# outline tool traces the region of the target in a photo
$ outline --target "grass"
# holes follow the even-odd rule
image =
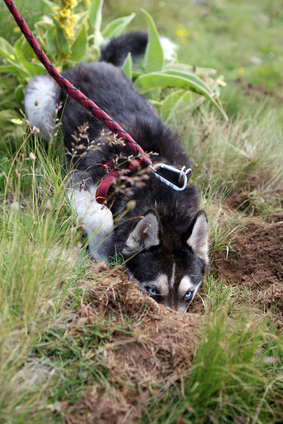
[[[258,323],[254,323],[254,317],[239,318],[235,327],[224,313],[216,318],[209,316],[209,321],[205,328],[205,339],[200,343],[197,356],[194,362],[189,380],[185,384],[183,395],[176,399],[169,396],[164,399],[164,409],[153,422],[162,423],[182,422],[189,423],[199,422],[230,423],[240,421],[257,422],[260,415],[262,422],[269,422],[272,412],[270,405],[274,396],[281,392],[282,377],[278,378],[272,369],[272,378],[266,378],[263,373],[262,364],[257,359],[258,346],[262,343],[262,339],[259,335],[263,326],[257,327]],[[266,387],[265,392],[262,387]]]
[[[143,352],[155,352],[160,361],[171,356],[170,350],[156,344],[145,334],[144,323],[149,319],[145,307],[139,316],[129,316],[121,309],[108,314],[92,296],[101,281],[116,281],[111,268],[103,272],[94,271],[92,262],[87,253],[82,230],[71,213],[63,185],[69,173],[65,165],[62,139],[59,135],[52,148],[46,151],[34,134],[20,136],[21,148],[15,148],[12,138],[0,142],[2,149],[0,153],[0,312],[0,423],[51,422],[84,422],[91,409],[99,408],[104,401],[109,411],[115,410],[108,422],[126,422],[182,424],[195,423],[282,423],[283,371],[283,338],[277,320],[278,307],[265,311],[252,302],[253,293],[210,275],[204,283],[201,302],[204,312],[196,331],[195,349],[189,351],[186,371],[169,383],[148,380],[139,383],[132,377],[114,381],[112,377],[114,362],[108,361],[117,346],[124,345],[125,356],[133,342]],[[201,205],[208,213],[211,229],[212,256],[221,249],[231,254],[234,237],[245,230],[244,216],[224,208],[225,199],[232,193],[244,191],[257,207],[257,219],[273,219],[274,212],[282,208],[283,155],[282,132],[282,79],[283,47],[281,41],[283,10],[280,1],[245,1],[218,0],[214,2],[151,2],[145,0],[143,7],[153,16],[160,31],[180,44],[179,56],[183,62],[215,68],[229,84],[220,94],[229,119],[228,123],[205,103],[195,110],[190,107],[171,111],[167,124],[179,133],[193,164],[193,181],[201,191]],[[129,3],[123,0],[118,3],[110,0],[104,6],[105,21],[138,10],[139,2],[133,0],[129,11]],[[17,5],[32,27],[46,5],[17,0]],[[16,37],[12,20],[2,3],[0,7],[0,35],[11,42]],[[11,78],[0,79],[0,113],[16,106],[10,92]],[[134,28],[144,28],[144,18],[138,13]],[[120,257],[114,257],[113,265],[121,264]],[[247,83],[252,83],[248,91]]]

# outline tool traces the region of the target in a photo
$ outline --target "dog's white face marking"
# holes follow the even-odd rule
[[[176,265],[174,261],[173,265],[172,274],[170,281],[170,287],[173,288],[175,283],[175,277]]]
[[[180,298],[184,298],[185,294],[189,291],[194,291],[195,289],[195,287],[192,282],[189,276],[184,276],[180,282],[178,289],[178,291]]]
[[[36,127],[40,130],[42,135],[48,140],[49,138],[49,133],[52,133],[54,129],[54,118],[56,105],[58,102],[58,94],[59,86],[53,78],[48,75],[41,75],[40,77],[34,78],[27,88],[25,98],[25,108],[31,127]]]
[[[182,278],[182,279],[179,286],[178,291],[180,299],[184,299],[187,292],[192,292],[192,296],[190,300],[192,301],[194,298],[196,294],[201,283],[201,281],[198,285],[194,285],[191,280],[189,276],[186,276]]]
[[[96,201],[95,194],[97,187],[94,185],[90,187],[90,191],[74,189],[67,189],[67,193],[72,206],[74,210],[80,219],[83,227],[87,234],[89,239],[89,248],[92,255],[96,260],[104,260],[107,262],[109,258],[108,253],[109,246],[111,245],[111,241],[113,225],[113,217],[111,211],[105,206],[100,204]]]
[[[159,274],[156,279],[148,282],[144,284],[143,285],[150,288],[156,289],[157,293],[158,293],[163,296],[167,296],[169,292],[168,276],[165,274]]]

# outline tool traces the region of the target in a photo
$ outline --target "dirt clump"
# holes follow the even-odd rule
[[[234,80],[234,82],[239,85],[244,93],[249,96],[261,98],[265,97],[270,98],[274,98],[276,102],[280,105],[281,105],[283,100],[281,96],[280,96],[274,91],[267,89],[266,87],[248,82],[241,78],[238,78]]]
[[[232,211],[242,212],[246,215],[249,215],[255,217],[260,217],[268,222],[279,222],[283,221],[283,212],[282,208],[277,207],[273,207],[268,209],[264,207],[268,202],[269,199],[266,200],[260,197],[255,197],[250,193],[243,191],[235,192],[232,194],[225,200],[224,205],[225,209]],[[265,214],[263,213],[265,208]]]
[[[230,197],[228,197],[225,203],[229,208],[233,210],[244,211],[248,211],[251,207],[252,206],[247,194],[243,192],[235,192],[237,193],[233,193]]]
[[[269,224],[262,222],[252,221],[246,225],[243,233],[234,238],[228,249],[219,250],[215,252],[211,271],[213,272],[215,276],[226,280],[228,284],[249,289],[252,294],[251,303],[260,303],[265,308],[275,307],[277,309],[276,316],[283,323],[283,315],[282,311],[283,301],[283,222],[273,224]]]
[[[90,289],[91,281],[82,282],[89,287],[88,293],[83,303],[70,318],[68,323],[69,327],[78,328],[82,325],[89,325],[96,326],[99,322],[109,323],[104,327],[107,334],[107,342],[100,348],[94,347],[95,358],[101,362],[101,366],[108,370],[106,387],[99,388],[94,385],[79,402],[69,407],[67,414],[73,424],[83,422],[90,423],[115,424],[131,422],[140,417],[143,405],[148,401],[149,397],[160,395],[161,385],[167,387],[179,381],[183,376],[188,376],[193,355],[196,349],[195,338],[195,327],[199,317],[195,314],[181,314],[158,304],[149,297],[145,297],[139,290],[136,284],[129,280],[122,266],[110,271],[106,271],[102,269],[95,269],[102,277],[99,282]]]

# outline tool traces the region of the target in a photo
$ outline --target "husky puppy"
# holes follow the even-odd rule
[[[63,103],[61,119],[66,147],[69,151],[75,151],[72,161],[73,171],[67,189],[72,206],[81,220],[89,239],[90,252],[95,259],[108,261],[117,252],[125,258],[130,276],[138,281],[142,290],[158,302],[185,314],[196,294],[208,266],[208,224],[205,212],[198,209],[198,193],[196,187],[188,184],[183,191],[178,191],[157,178],[154,171],[134,159],[133,154],[125,144],[111,134],[97,118],[67,95],[49,75],[41,75],[30,81],[25,94],[25,107],[30,124],[39,128],[43,136],[47,137],[54,125],[54,110],[57,103]],[[144,53],[148,38],[146,33],[131,33],[112,40],[102,50],[99,62],[83,64],[62,73],[72,84],[90,98],[128,133],[149,155],[153,163],[161,163],[180,168],[190,168],[190,162],[184,151],[178,138],[162,121],[149,101],[141,95],[119,67],[123,63],[129,51],[135,61]],[[106,204],[97,203],[96,194],[98,185],[109,172],[108,163],[118,169],[116,184],[112,184],[108,191]],[[79,133],[84,123],[89,123],[87,136],[91,143],[87,142],[85,134],[80,138]],[[79,145],[75,146],[78,138]]]

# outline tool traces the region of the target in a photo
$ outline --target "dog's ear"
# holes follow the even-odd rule
[[[208,225],[207,215],[206,215],[205,211],[201,210],[196,215],[193,221],[191,228],[191,232],[189,238],[187,239],[187,243],[198,257],[203,260],[207,266],[209,262],[208,255],[208,238],[209,234]]]
[[[140,219],[130,234],[126,242],[126,244],[122,252],[123,254],[127,255],[132,254],[139,251],[143,249],[147,249],[151,247],[159,245],[159,226],[158,219],[154,212],[148,212],[145,216]]]

